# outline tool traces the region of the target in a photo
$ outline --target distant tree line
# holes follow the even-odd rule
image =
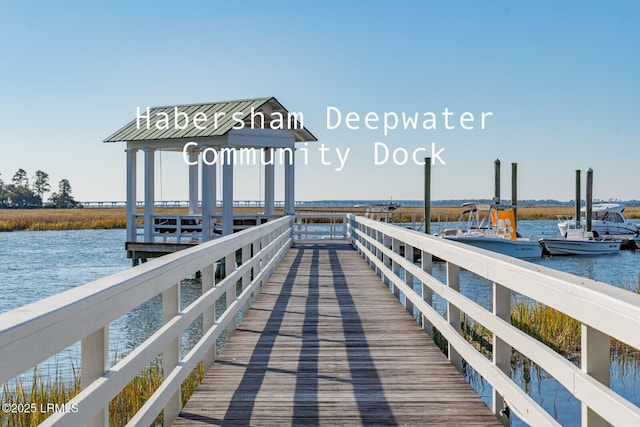
[[[40,170],[36,171],[30,183],[25,170],[21,168],[13,176],[10,183],[5,183],[0,175],[0,208],[39,208],[43,207],[64,208],[69,208],[80,207],[80,204],[73,199],[71,185],[67,179],[62,179],[58,184],[58,191],[52,193],[49,197],[48,202],[44,202],[46,194],[51,192],[51,187],[48,173]]]

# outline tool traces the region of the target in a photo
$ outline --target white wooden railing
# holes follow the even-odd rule
[[[237,313],[246,311],[292,243],[292,217],[285,217],[259,226],[163,257],[0,315],[0,385],[5,383],[75,343],[81,340],[81,373],[82,391],[67,404],[78,411],[55,412],[42,425],[73,426],[86,425],[108,426],[108,403],[161,352],[165,380],[127,425],[150,425],[164,408],[164,425],[169,426],[180,411],[180,386],[201,360],[207,368],[214,362],[217,339],[224,330],[229,334],[236,328]],[[113,366],[109,368],[108,339],[109,323],[158,295],[162,295],[163,326],[139,346]],[[200,270],[202,276],[202,295],[184,309],[180,309],[180,280],[191,277]],[[185,356],[181,357],[180,336],[199,315],[203,315],[203,336]],[[215,286],[214,263],[225,259],[226,277]],[[226,310],[216,319],[215,302],[226,294]],[[240,280],[243,292],[236,296],[236,284]],[[236,266],[236,253],[241,251],[241,262]]]
[[[460,370],[462,358],[493,387],[493,410],[505,424],[509,423],[504,410],[505,404],[524,421],[533,426],[560,425],[510,378],[512,347],[545,370],[582,403],[582,426],[614,425],[619,426],[640,426],[640,408],[610,389],[610,336],[640,350],[640,295],[602,283],[561,272],[498,254],[364,218],[350,215],[348,221],[349,235],[353,245],[397,296],[405,295],[405,308],[413,314],[415,308],[426,331],[431,335],[434,326],[448,342],[448,358]],[[510,324],[510,304],[512,291],[560,311],[582,323],[581,368],[535,339]],[[493,310],[489,311],[459,292],[461,268],[493,282]],[[487,359],[460,334],[461,312],[493,332],[492,359]],[[446,262],[447,283],[442,283],[431,275],[433,256]],[[447,318],[442,317],[432,306],[433,291],[447,302]],[[414,276],[422,283],[422,293],[413,291]],[[414,250],[420,251],[421,267],[413,263]],[[400,247],[404,247],[404,256],[400,255]],[[406,270],[401,279],[400,269]]]

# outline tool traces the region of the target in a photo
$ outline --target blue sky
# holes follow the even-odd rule
[[[304,113],[305,124],[328,148],[352,149],[343,171],[322,166],[311,148],[310,165],[297,168],[296,196],[300,200],[329,199],[421,199],[422,168],[413,164],[373,166],[373,145],[377,140],[392,148],[444,147],[446,166],[436,165],[433,171],[433,199],[492,197],[493,159],[503,161],[503,183],[509,182],[508,163],[518,162],[520,199],[572,199],[574,169],[595,169],[595,198],[640,199],[637,176],[640,105],[640,6],[635,2],[363,2],[227,2],[64,2],[3,2],[1,28],[0,177],[8,182],[17,168],[25,168],[31,177],[37,168],[49,172],[54,183],[63,178],[69,179],[78,200],[123,200],[125,196],[124,145],[100,142],[135,116],[135,107],[275,96],[290,110]],[[485,130],[395,131],[386,136],[380,131],[327,130],[325,111],[330,104],[346,112],[440,112],[446,107],[455,112],[494,112]],[[187,170],[178,154],[163,153],[156,195],[166,200],[187,198]],[[262,194],[258,168],[236,169],[236,199],[258,199]],[[503,187],[503,197],[509,197],[509,188]]]

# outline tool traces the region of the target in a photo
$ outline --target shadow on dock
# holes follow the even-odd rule
[[[484,425],[498,425],[497,420],[486,406],[361,258],[346,242],[331,242],[297,243],[276,271],[196,392],[185,407],[174,425],[215,425],[222,426],[277,425],[316,426],[323,425],[384,425],[465,424],[470,421]]]

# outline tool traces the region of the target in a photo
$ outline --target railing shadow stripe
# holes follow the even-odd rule
[[[238,386],[234,393],[221,425],[249,425],[254,407],[256,398],[268,371],[269,356],[274,346],[278,335],[278,331],[283,321],[286,308],[290,298],[295,278],[298,272],[305,250],[300,248],[283,283],[281,291],[275,303],[274,308],[255,346],[248,365]]]
[[[368,345],[361,318],[355,307],[355,303],[349,289],[349,285],[341,265],[336,249],[332,248],[329,251],[329,260],[336,292],[340,292],[339,306],[343,321],[343,329],[346,342],[353,338],[358,338],[358,345],[347,344],[346,348],[352,379],[354,393],[362,424],[367,425],[391,425],[398,424],[385,397],[384,390]],[[385,418],[381,418],[379,414],[385,414]],[[364,336],[365,341],[361,342]]]
[[[318,425],[319,410],[318,405],[318,375],[319,353],[318,341],[319,297],[319,252],[318,248],[314,248],[311,261],[304,320],[302,328],[302,345],[299,358],[294,396],[293,425],[314,426]]]

